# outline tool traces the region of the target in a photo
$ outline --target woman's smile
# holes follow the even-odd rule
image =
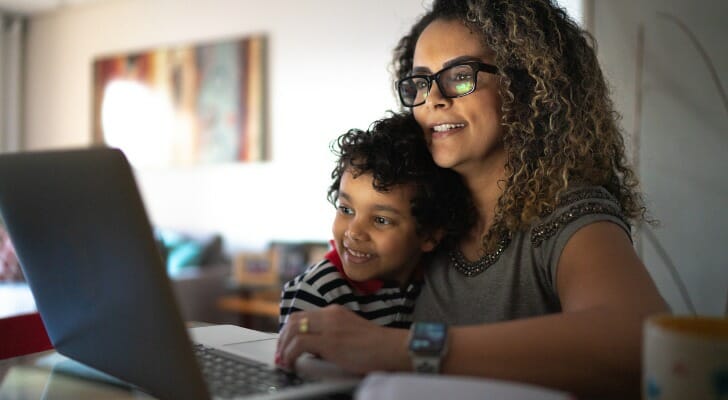
[[[442,123],[433,126],[431,133],[432,139],[435,140],[448,137],[461,131],[466,125],[463,123]]]

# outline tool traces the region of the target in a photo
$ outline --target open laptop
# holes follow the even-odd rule
[[[129,163],[121,151],[108,148],[6,154],[0,155],[0,210],[51,341],[59,353],[126,382],[143,391],[162,399],[253,398],[270,399],[296,398],[352,391],[359,378],[336,373],[337,369],[310,357],[311,376],[322,371],[326,377],[306,376],[306,363],[299,363],[297,370],[302,376],[294,376],[275,369],[273,364],[277,335],[226,325],[187,329],[181,316]],[[248,365],[257,372],[237,372],[237,366],[218,367],[216,359],[222,357]],[[267,381],[246,385],[243,381],[259,374],[264,375]],[[234,374],[213,382],[211,375]]]

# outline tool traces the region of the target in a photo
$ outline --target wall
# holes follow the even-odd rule
[[[268,163],[138,170],[137,175],[153,223],[162,226],[200,231],[220,230],[228,239],[228,245],[235,248],[259,248],[271,239],[328,239],[333,210],[325,199],[333,159],[328,144],[340,134],[353,127],[365,128],[387,110],[396,108],[388,66],[392,49],[417,16],[424,13],[423,0],[277,0],[264,2],[249,0],[110,0],[66,9],[33,18],[29,24],[26,79],[25,148],[29,150],[86,146],[91,142],[91,67],[94,57],[120,51],[146,49],[155,46],[185,44],[263,33],[269,37],[269,110],[273,161]]]
[[[728,312],[728,213],[724,210],[728,199],[728,183],[726,179],[728,142],[728,107],[718,88],[728,89],[728,52],[724,51],[728,29],[723,21],[728,12],[728,3],[723,0],[640,0],[594,1],[594,32],[605,74],[614,87],[614,100],[623,117],[623,121],[653,217],[659,220],[659,226],[644,228],[637,239],[638,249],[662,293],[676,312],[685,313],[693,308],[700,313],[719,315]],[[711,59],[721,84],[716,83],[708,65],[702,56],[700,46]],[[639,52],[639,26],[644,31],[643,52]],[[685,286],[686,297],[673,275],[672,269]],[[640,53],[644,55],[642,66],[639,65]],[[701,44],[697,47],[691,35]],[[689,28],[688,34],[681,26]]]

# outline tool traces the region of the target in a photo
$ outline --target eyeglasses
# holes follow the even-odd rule
[[[402,104],[406,107],[415,107],[424,104],[430,92],[433,80],[436,82],[441,93],[446,98],[455,98],[465,96],[473,92],[477,86],[477,73],[481,71],[493,74],[497,74],[498,70],[496,66],[480,62],[468,62],[447,67],[431,75],[413,75],[402,79],[396,82],[397,90]]]

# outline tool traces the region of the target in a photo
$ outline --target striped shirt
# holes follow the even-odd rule
[[[351,310],[360,316],[383,326],[402,328],[407,328],[411,325],[415,301],[421,289],[421,282],[412,282],[403,290],[394,282],[375,280],[364,282],[355,282],[348,279],[344,273],[338,254],[334,248],[326,255],[325,259],[307,268],[304,272],[285,284],[281,295],[279,329],[285,324],[290,314],[298,311],[318,309],[331,304],[338,304]]]

